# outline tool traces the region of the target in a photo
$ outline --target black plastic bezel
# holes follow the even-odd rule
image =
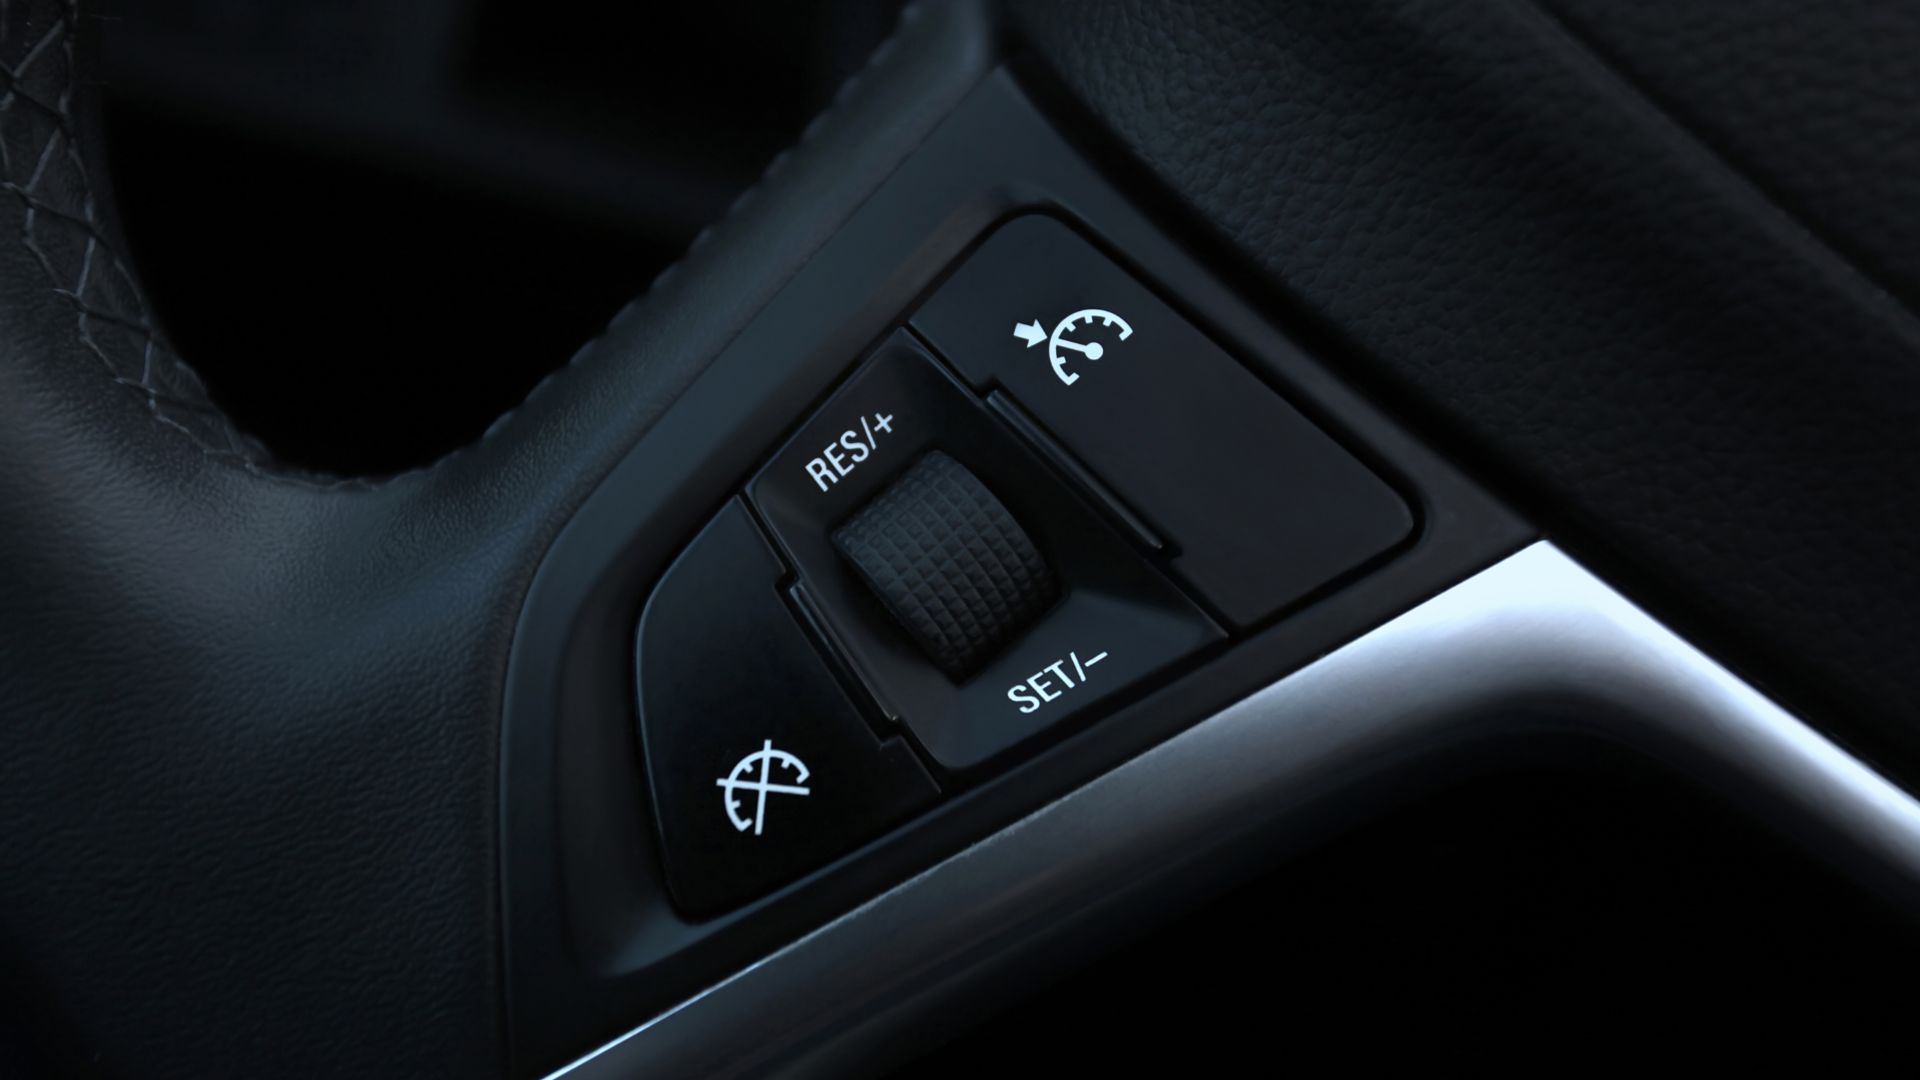
[[[1103,177],[1048,123],[1005,69],[990,75],[782,289],[591,495],[557,538],[529,590],[509,662],[502,733],[501,870],[509,1021],[516,1075],[550,1069],[685,999],[892,885],[1512,552],[1534,535],[1509,509],[1366,402],[1186,250],[1174,223],[1158,224]],[[653,582],[700,527],[829,395],[858,359],[880,343],[999,221],[1033,211],[1061,216],[1382,475],[1415,506],[1421,530],[1399,551],[1114,714],[847,857],[743,908],[698,922],[675,912],[663,883],[633,720],[632,631]]]

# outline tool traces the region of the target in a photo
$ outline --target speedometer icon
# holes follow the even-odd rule
[[[1048,345],[1048,358],[1055,375],[1069,387],[1080,379],[1080,372],[1068,370],[1068,364],[1078,358],[1094,362],[1101,361],[1111,345],[1129,339],[1134,331],[1127,321],[1113,311],[1089,308],[1076,311],[1060,320],[1048,336],[1038,321],[1017,325],[1013,333],[1031,347],[1045,339]]]
[[[1078,372],[1069,372],[1066,367],[1069,353],[1079,353],[1090,361],[1100,361],[1105,354],[1106,346],[1101,339],[1124,342],[1133,332],[1131,326],[1118,315],[1103,309],[1082,309],[1067,316],[1058,323],[1050,336],[1048,346],[1049,360],[1057,376],[1067,385],[1072,385],[1080,377]]]

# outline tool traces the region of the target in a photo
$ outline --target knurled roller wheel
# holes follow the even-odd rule
[[[890,612],[945,673],[961,679],[991,657],[1054,602],[1059,592],[1055,578],[1035,545],[1001,502],[970,471],[946,453],[930,451],[833,533],[833,542]]]

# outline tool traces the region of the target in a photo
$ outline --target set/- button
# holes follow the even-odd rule
[[[1109,659],[1109,652],[1101,651],[1084,656],[1077,651],[1070,651],[1065,658],[1048,664],[1024,680],[1008,689],[1006,695],[1022,714],[1031,714],[1089,685],[1095,666]]]

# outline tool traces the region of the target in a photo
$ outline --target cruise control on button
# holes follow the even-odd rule
[[[912,325],[978,389],[1000,386],[1176,550],[1172,567],[1237,626],[1256,624],[1401,542],[1413,529],[1412,513],[1398,495],[1352,455],[1126,272],[1056,219],[1030,215],[1003,225],[915,315]]]

